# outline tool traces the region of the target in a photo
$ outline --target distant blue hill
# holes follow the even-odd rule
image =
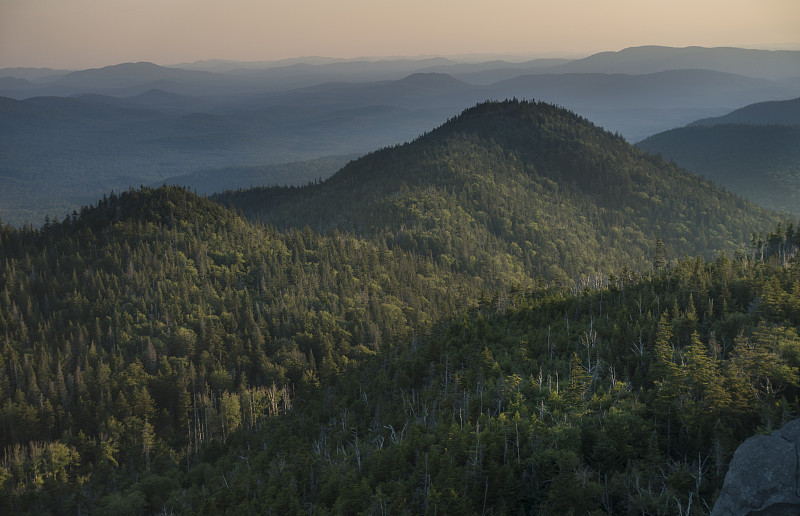
[[[638,143],[639,147],[651,153],[658,153],[685,168],[714,181],[732,191],[768,208],[800,215],[800,99],[786,101],[766,102],[750,105],[720,117],[701,120],[684,127],[656,134]]]
[[[723,116],[699,120],[689,125],[715,125],[731,123],[750,124],[761,124],[800,125],[800,98],[783,101],[768,101],[749,105]]]

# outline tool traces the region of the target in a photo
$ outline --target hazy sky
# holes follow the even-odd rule
[[[335,57],[472,53],[583,54],[649,44],[676,46],[731,46],[800,48],[800,0],[449,0],[15,0],[0,0],[0,67],[19,66],[66,68],[96,67],[130,61],[149,61],[166,64],[207,59],[266,60],[313,55]]]

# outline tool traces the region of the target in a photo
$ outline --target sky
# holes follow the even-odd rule
[[[37,0],[0,0],[0,68],[17,66],[81,69],[127,62],[149,61],[164,65],[207,59],[262,61],[305,56],[341,57],[482,54],[522,54],[532,56],[577,56],[641,45],[692,46],[725,46],[800,49],[800,0],[475,0]]]

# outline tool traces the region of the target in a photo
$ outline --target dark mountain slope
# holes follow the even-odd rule
[[[658,153],[691,171],[712,180],[733,192],[770,209],[790,212],[796,215],[800,214],[800,126],[722,124],[718,125],[700,125],[681,128],[657,134],[640,142],[636,145],[649,152]]]
[[[702,125],[737,124],[756,124],[767,125],[771,124],[784,125],[800,125],[800,98],[791,100],[763,102],[749,105],[723,116],[695,121],[690,126]]]
[[[482,277],[497,278],[497,270],[522,271],[531,277],[541,275],[551,280],[617,270],[624,265],[642,268],[649,263],[656,238],[662,238],[673,256],[736,250],[760,224],[774,222],[776,218],[688,173],[640,151],[570,112],[542,103],[509,101],[480,104],[409,144],[381,150],[352,162],[322,184],[299,188],[256,189],[219,195],[217,199],[243,210],[249,218],[282,227],[310,227],[321,232],[350,231],[437,258],[439,262]]]

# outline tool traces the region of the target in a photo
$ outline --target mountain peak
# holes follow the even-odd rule
[[[446,261],[451,255],[466,263],[480,242],[506,240],[510,255],[528,246],[536,255],[517,254],[526,265],[508,265],[510,271],[518,266],[552,279],[582,271],[610,270],[625,263],[645,266],[650,246],[658,236],[679,253],[696,254],[709,247],[733,252],[730,242],[742,241],[756,219],[770,220],[768,215],[682,170],[634,148],[622,138],[600,128],[566,109],[537,101],[511,100],[478,104],[410,143],[377,151],[352,162],[324,182],[300,188],[261,189],[223,195],[217,198],[242,210],[250,218],[281,228],[308,226],[324,233],[336,230],[386,238],[388,244],[423,251]],[[561,237],[559,232],[574,225],[582,226],[583,243],[573,242],[587,251],[578,260],[563,268],[551,259],[560,253],[546,246]],[[606,245],[619,246],[622,256],[599,265],[590,258]],[[716,206],[701,230],[678,222],[685,218],[698,221],[708,206]],[[482,275],[495,267],[490,256],[482,256],[474,263]],[[437,230],[440,220],[448,220],[464,234]],[[637,235],[638,243],[633,246],[622,237],[623,230]],[[612,225],[621,231],[609,240],[607,233]]]
[[[467,109],[432,132],[434,134],[456,132],[468,132],[480,135],[513,147],[528,146],[533,142],[542,138],[549,139],[563,139],[576,140],[576,136],[588,131],[604,138],[616,138],[610,133],[596,126],[591,122],[569,110],[548,103],[531,100],[510,99],[502,101],[486,101]],[[572,128],[568,135],[561,134],[564,127]],[[623,142],[622,138],[617,138],[619,142]]]
[[[395,86],[410,90],[417,90],[429,92],[450,92],[459,90],[470,87],[470,85],[447,74],[434,72],[418,72],[409,75],[395,82]]]
[[[139,61],[137,62],[131,62],[121,63],[104,67],[102,69],[129,69],[146,70],[159,69],[166,68],[151,62],[147,61]]]
[[[113,73],[114,74],[124,73],[128,74],[133,73],[147,73],[159,70],[167,70],[167,68],[157,65],[151,62],[141,62],[130,62],[115,64],[102,67],[76,71],[66,74],[62,80],[68,80],[69,78]]]

